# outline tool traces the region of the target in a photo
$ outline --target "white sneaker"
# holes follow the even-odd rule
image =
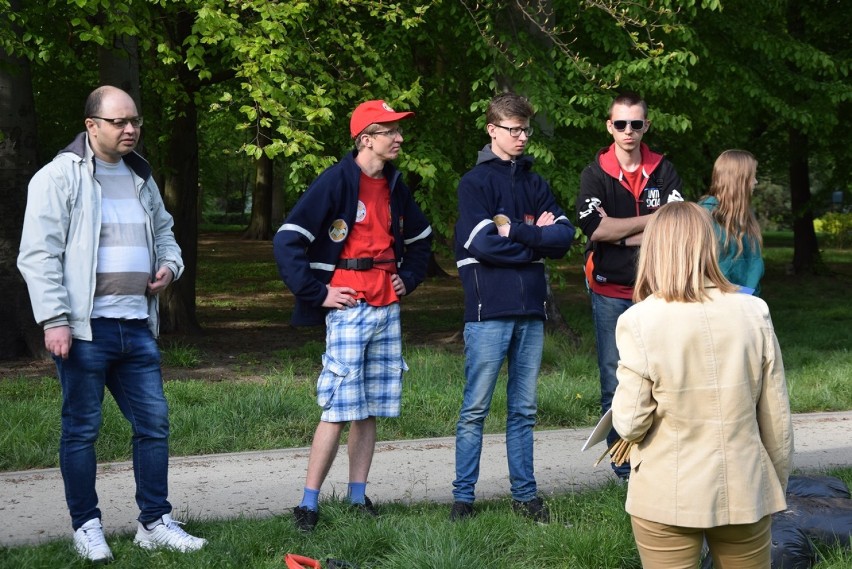
[[[142,523],[138,523],[138,529],[134,540],[135,544],[145,549],[157,549],[162,547],[183,552],[189,552],[199,550],[206,544],[207,540],[190,535],[181,528],[182,523],[172,519],[169,514],[165,514],[160,519],[147,525],[155,524],[151,529],[147,529]]]
[[[98,563],[103,563],[111,561],[113,557],[112,553],[105,539],[101,522],[99,518],[93,518],[75,531],[73,538],[74,545],[79,555],[91,561]]]

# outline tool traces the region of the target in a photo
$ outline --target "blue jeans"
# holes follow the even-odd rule
[[[610,409],[615,391],[618,384],[616,373],[619,357],[615,333],[618,317],[633,305],[632,300],[608,297],[590,292],[595,329],[601,392],[601,414]],[[620,477],[628,476],[630,471],[629,462],[619,467],[612,466],[614,471]],[[618,439],[618,435],[613,428],[607,436],[608,445]]]
[[[101,517],[95,485],[97,463],[94,446],[102,423],[102,408],[105,386],[111,392],[119,408],[131,425],[134,473],[136,485],[136,501],[140,510],[139,521],[148,523],[172,511],[167,498],[168,443],[169,432],[168,409],[163,390],[158,346],[145,321],[96,318],[91,321],[93,338],[90,342],[74,338],[67,361],[55,358],[63,396],[60,447],[60,466],[63,478],[67,503],[75,530],[91,519]]]
[[[529,501],[536,496],[537,488],[534,476],[533,451],[533,429],[536,420],[537,404],[537,384],[544,339],[544,322],[538,319],[528,318],[507,318],[468,323],[464,327],[466,384],[456,434],[456,476],[453,493],[455,501],[471,503],[475,500],[475,485],[478,480],[483,436],[483,425],[489,411],[499,372],[504,360],[508,358],[506,445],[512,498],[519,501]]]

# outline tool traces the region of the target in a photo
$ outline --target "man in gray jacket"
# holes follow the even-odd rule
[[[74,546],[81,556],[93,561],[109,561],[113,556],[104,538],[95,484],[96,472],[95,444],[101,423],[104,388],[108,388],[133,430],[132,444],[137,503],[140,510],[135,544],[147,549],[163,547],[190,552],[204,547],[206,540],[188,535],[171,516],[167,484],[169,422],[156,339],[158,332],[158,294],[181,275],[184,267],[172,230],[173,220],[166,210],[147,161],[135,152],[143,121],[131,96],[118,88],[102,85],[88,96],[85,107],[85,131],[37,173],[30,182],[18,266],[27,284],[36,321],[44,328],[45,346],[54,359],[62,389],[62,417],[59,459],[74,534]]]

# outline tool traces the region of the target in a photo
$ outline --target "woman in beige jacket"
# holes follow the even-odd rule
[[[614,428],[625,441],[635,443],[630,452],[631,470],[626,505],[644,568],[696,567],[705,537],[717,569],[770,567],[770,514],[786,508],[785,495],[793,451],[793,435],[782,357],[765,301],[739,292],[722,274],[717,263],[716,242],[709,214],[696,204],[683,202],[664,205],[646,227],[639,261],[633,306],[618,319],[616,337],[620,358],[617,374],[619,382],[612,405]]]

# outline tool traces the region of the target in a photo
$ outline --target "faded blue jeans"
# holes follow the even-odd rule
[[[93,337],[91,341],[73,339],[68,359],[54,358],[62,389],[62,409],[60,451],[59,456],[67,503],[75,531],[90,519],[101,517],[95,485],[97,464],[95,447],[102,421],[102,409],[105,387],[111,392],[119,408],[131,425],[134,474],[136,485],[136,501],[140,511],[139,520],[144,523],[152,521],[173,510],[167,499],[168,444],[169,430],[168,409],[163,390],[159,348],[145,320],[123,320],[107,318],[96,318],[91,321]]]
[[[604,296],[590,291],[596,338],[598,364],[599,368],[601,392],[601,414],[610,409],[618,381],[616,374],[619,357],[615,333],[618,317],[633,305],[632,300]],[[630,470],[629,462],[619,467],[613,466],[613,471],[621,478],[629,476]],[[619,438],[614,429],[607,435],[607,444],[610,445]]]
[[[508,357],[507,406],[506,442],[512,499],[525,502],[536,497],[537,489],[534,473],[533,430],[536,421],[537,403],[537,385],[544,340],[544,324],[542,320],[531,318],[506,318],[466,323],[464,329],[466,382],[462,405],[456,431],[456,476],[453,493],[455,501],[471,503],[475,501],[475,485],[478,481],[484,422],[489,412],[499,372],[504,360]]]

